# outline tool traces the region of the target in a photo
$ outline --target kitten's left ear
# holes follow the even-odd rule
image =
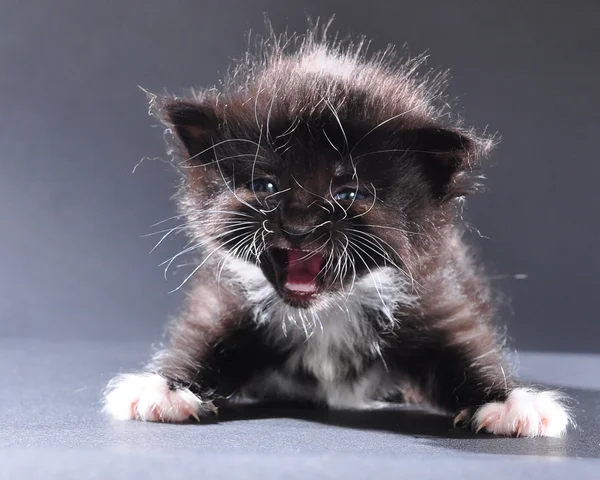
[[[192,100],[183,100],[175,98],[152,96],[150,100],[150,113],[156,117],[164,124],[170,128],[185,152],[181,152],[186,158],[195,159],[199,164],[202,160],[198,154],[208,149],[215,143],[221,121],[215,107],[208,102]]]
[[[427,176],[431,183],[435,196],[444,201],[471,193],[475,190],[476,185],[471,181],[469,173],[477,168],[482,157],[486,156],[491,150],[496,142],[491,138],[479,137],[473,131],[431,127],[411,130],[411,144],[422,160],[423,167]]]

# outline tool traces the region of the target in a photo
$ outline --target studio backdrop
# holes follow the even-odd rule
[[[144,236],[177,225],[174,215],[173,195],[178,179],[164,151],[163,130],[147,113],[146,100],[138,85],[155,92],[178,92],[195,85],[214,85],[226,71],[230,59],[243,55],[248,45],[248,32],[264,32],[263,14],[267,12],[276,30],[305,31],[308,19],[336,17],[331,30],[371,37],[373,51],[394,43],[414,55],[428,51],[428,66],[452,71],[450,90],[468,123],[501,135],[502,141],[485,167],[486,192],[470,198],[465,213],[473,228],[467,234],[506,298],[503,314],[513,345],[523,349],[600,352],[600,320],[598,310],[600,163],[597,152],[600,63],[600,2],[520,1],[489,2],[432,0],[407,2],[383,0],[310,1],[301,3],[270,0],[173,1],[149,0],[86,2],[71,0],[1,0],[0,5],[0,234],[0,337],[23,337],[158,340],[168,317],[176,313],[183,291],[170,294],[186,273],[186,262],[174,262],[165,276],[159,264],[177,254],[186,243],[182,235],[169,236],[151,253],[162,234]]]

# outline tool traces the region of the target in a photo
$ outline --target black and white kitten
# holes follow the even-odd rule
[[[168,126],[171,151],[185,173],[177,202],[186,219],[192,246],[204,252],[193,274],[186,312],[170,325],[168,346],[157,354],[145,372],[121,375],[111,381],[105,395],[105,409],[113,418],[177,422],[215,412],[217,406],[238,397],[303,400],[334,408],[359,408],[387,400],[428,404],[454,415],[455,422],[500,435],[561,436],[571,421],[558,393],[527,389],[511,376],[502,339],[493,325],[494,310],[488,283],[463,242],[457,207],[477,186],[474,170],[494,142],[450,119],[442,94],[443,76],[418,76],[422,59],[398,62],[391,50],[367,57],[363,43],[345,46],[311,30],[307,35],[265,40],[259,55],[240,61],[220,89],[195,90],[188,98],[151,96],[151,112]]]

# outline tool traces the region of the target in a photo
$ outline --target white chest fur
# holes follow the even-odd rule
[[[290,349],[291,352],[286,362],[279,371],[272,373],[267,381],[270,387],[286,397],[306,398],[310,400],[319,402],[323,401],[331,407],[344,408],[356,408],[369,404],[373,392],[379,386],[383,372],[383,362],[378,362],[374,368],[371,361],[381,355],[379,338],[373,326],[368,320],[361,304],[350,302],[343,304],[332,304],[313,312],[302,310],[281,309],[271,312],[269,327],[272,342]],[[292,380],[299,372],[311,374],[317,381],[316,389],[306,390],[305,386]]]
[[[381,377],[384,363],[380,362],[377,368],[366,368],[365,359],[375,359],[381,356],[381,345],[377,330],[393,327],[396,321],[393,312],[400,305],[413,305],[416,299],[410,292],[410,282],[395,269],[387,267],[374,270],[354,283],[351,291],[323,294],[314,307],[306,309],[293,308],[284,302],[265,278],[260,268],[238,260],[228,262],[227,268],[245,289],[248,300],[254,311],[257,322],[268,327],[270,340],[273,344],[289,349],[291,353],[285,365],[267,381],[271,389],[285,390],[288,396],[298,396],[298,385],[293,385],[290,379],[294,373],[303,372],[312,374],[319,384],[318,395],[331,406],[356,406],[364,401],[374,382]],[[348,379],[349,372],[359,373],[351,383]]]
[[[285,369],[311,372],[320,382],[333,383],[345,377],[350,369],[360,372],[365,355],[375,355],[380,348],[377,336],[372,326],[368,322],[363,308],[357,302],[348,302],[344,304],[332,304],[318,311],[303,311],[283,312],[283,318],[271,317],[273,339],[278,343],[288,343],[293,349]]]

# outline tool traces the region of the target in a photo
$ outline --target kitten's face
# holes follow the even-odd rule
[[[428,129],[401,131],[378,127],[367,122],[363,124],[344,122],[332,115],[321,115],[316,118],[303,120],[281,118],[270,122],[268,134],[262,132],[261,123],[230,121],[210,132],[210,143],[204,142],[186,150],[191,158],[185,163],[187,178],[183,203],[195,236],[203,243],[206,254],[224,255],[224,263],[235,257],[259,266],[267,279],[286,303],[298,307],[306,307],[318,302],[324,293],[349,293],[360,278],[379,267],[393,266],[410,281],[412,260],[418,247],[431,229],[422,227],[425,222],[434,222],[445,209],[449,183],[456,171],[454,156],[444,158],[458,140]],[[190,143],[187,132],[180,132],[181,138]]]
[[[213,161],[218,161],[218,169],[204,171],[196,181],[198,188],[192,203],[220,212],[212,238],[232,255],[258,265],[284,301],[295,306],[308,306],[326,292],[349,292],[360,277],[379,266],[394,265],[405,270],[410,248],[411,213],[427,194],[426,186],[418,183],[419,170],[409,158],[397,163],[403,152],[376,152],[372,144],[357,145],[358,133],[345,129],[346,138],[352,134],[348,147],[338,125],[313,126],[304,124],[296,127],[291,138],[286,138],[284,129],[270,130],[271,140],[258,146],[258,137],[245,138],[239,143],[234,136],[213,150]],[[200,217],[197,221],[199,234],[204,236],[208,233]]]
[[[483,146],[470,132],[443,126],[429,102],[432,93],[415,81],[407,69],[387,67],[380,62],[370,63],[354,54],[306,43],[302,52],[286,57],[275,47],[272,58],[259,65],[248,63],[246,74],[225,83],[223,91],[207,90],[188,100],[153,97],[152,108],[174,135],[174,153],[186,171],[180,204],[187,215],[193,236],[202,244],[206,257],[220,258],[225,264],[234,258],[257,265],[284,301],[293,306],[308,307],[333,292],[349,293],[360,278],[379,267],[390,266],[409,279],[415,255],[434,254],[436,239],[452,219],[452,200],[470,191],[468,174]]]

